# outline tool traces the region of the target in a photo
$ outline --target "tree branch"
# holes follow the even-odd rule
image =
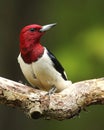
[[[35,119],[39,118],[52,119],[62,120],[71,118],[74,116],[79,114],[81,110],[88,106],[92,104],[104,104],[104,78],[95,79],[83,81],[76,83],[73,84],[68,88],[59,93],[55,93],[51,95],[48,95],[47,92],[35,89],[22,84],[0,77],[0,103],[3,104],[10,105],[8,106],[19,108],[23,110],[28,116],[33,118]]]

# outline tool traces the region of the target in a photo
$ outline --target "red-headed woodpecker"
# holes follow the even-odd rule
[[[20,65],[22,71],[25,77],[32,86],[37,87],[42,90],[49,91],[52,87],[56,87],[57,91],[55,92],[59,92],[68,87],[72,84],[71,81],[68,80],[65,72],[63,67],[62,66],[53,54],[43,46],[42,46],[40,42],[40,38],[42,37],[45,32],[56,25],[56,23],[52,24],[50,24],[42,26],[40,25],[34,24],[26,26],[21,30],[20,35],[20,53],[18,57],[18,61]]]

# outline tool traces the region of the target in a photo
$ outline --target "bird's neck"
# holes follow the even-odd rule
[[[23,45],[20,44],[20,46],[21,50],[20,48],[21,55],[25,63],[29,64],[35,61],[36,61],[43,55],[44,51],[44,47],[38,42],[37,43],[33,44],[35,43],[28,44],[30,43],[21,44]]]

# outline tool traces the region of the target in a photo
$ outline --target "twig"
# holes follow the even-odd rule
[[[74,116],[79,114],[81,110],[88,106],[92,104],[104,104],[104,78],[94,79],[78,82],[73,84],[68,88],[59,93],[56,93],[51,95],[47,95],[47,92],[35,89],[22,84],[0,77],[0,102],[1,104],[5,104],[10,106],[22,109],[28,116],[33,118],[35,119],[42,118],[49,119],[53,119],[62,120],[71,118]]]

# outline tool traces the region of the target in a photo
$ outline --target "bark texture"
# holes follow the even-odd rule
[[[32,118],[36,119],[40,118],[49,119],[53,119],[62,120],[71,118],[74,116],[78,115],[82,109],[84,109],[88,106],[94,104],[104,104],[104,78],[94,79],[74,83],[66,89],[59,93],[55,93],[50,95],[47,94],[47,92],[39,90],[33,88],[14,81],[10,80],[0,77],[0,102],[1,104],[5,104],[9,106],[18,108],[22,110],[26,113],[25,114]]]

